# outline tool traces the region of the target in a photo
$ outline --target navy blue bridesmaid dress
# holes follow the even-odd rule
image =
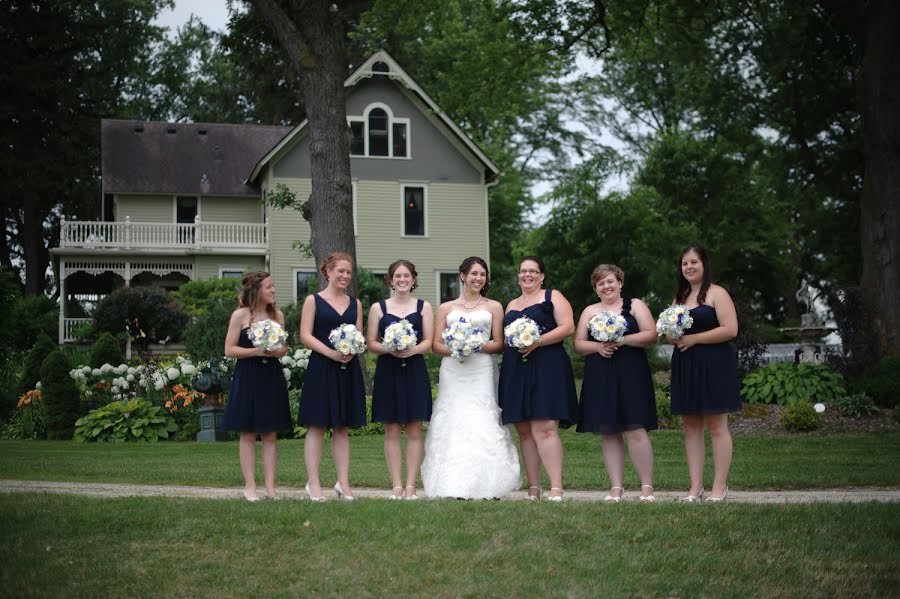
[[[654,385],[645,349],[623,345],[618,348],[609,359],[596,353],[586,356],[583,382],[581,391],[579,420],[577,431],[611,435],[638,429],[653,430],[658,427],[657,422]],[[639,326],[631,310],[632,299],[624,296],[621,314],[625,317],[627,328],[625,335],[639,333]]]
[[[733,345],[729,342],[714,344],[697,344],[682,353],[675,347],[672,358],[671,395],[671,410],[673,414],[688,415],[716,414],[740,411],[741,405],[737,372],[737,356]],[[717,328],[719,324],[714,307],[703,304],[689,310],[694,322],[684,335],[697,334]]]
[[[341,364],[317,352],[311,353],[300,396],[298,424],[302,426],[324,428],[361,427],[366,423],[365,388],[360,363],[361,358],[356,356],[346,364],[346,368],[342,369]],[[318,294],[314,294],[316,311],[312,334],[326,346],[333,347],[328,338],[331,331],[341,324],[357,324],[357,299],[351,296],[348,307],[342,315]]]
[[[571,363],[561,340],[554,344],[540,347],[532,352],[524,361],[516,347],[508,347],[504,350],[499,382],[499,403],[502,411],[501,418],[503,424],[537,420],[558,420],[560,428],[568,428],[577,419],[578,409],[576,391]],[[553,305],[551,301],[551,289],[546,289],[544,301],[521,310],[510,310],[504,317],[504,328],[516,319],[525,316],[535,321],[543,336],[557,327],[553,312]]]
[[[293,424],[290,412],[287,388],[280,361],[276,358],[249,357],[237,360],[223,419],[223,429],[245,432],[275,432],[292,428]],[[243,348],[253,348],[248,328],[243,329],[239,336],[238,345]]]
[[[372,422],[405,424],[430,420],[432,408],[431,388],[424,356],[419,354],[402,359],[387,354],[378,356],[374,377],[372,405]],[[388,326],[405,318],[415,330],[418,339],[422,340],[423,322],[422,312],[424,300],[418,299],[415,312],[403,317],[388,313],[385,301],[379,303],[383,315],[379,323],[379,338],[383,338],[385,330]]]

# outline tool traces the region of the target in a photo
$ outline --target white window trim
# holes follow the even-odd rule
[[[218,269],[218,278],[223,280],[225,271],[232,272],[240,272],[242,277],[247,267],[241,266],[222,266],[220,265]]]
[[[294,267],[292,270],[293,300],[295,303],[299,300],[297,281],[297,274],[302,273],[312,274],[317,276],[318,272],[315,266],[305,268],[301,267]]]
[[[434,305],[440,306],[442,302],[441,295],[441,275],[446,274],[459,276],[458,270],[435,270],[435,292],[436,294],[435,299],[436,303]]]
[[[173,218],[172,222],[175,224],[178,224],[177,217],[177,201],[178,197],[191,197],[196,198],[197,202],[197,212],[196,217],[201,217],[201,221],[202,219],[201,215],[202,203],[201,196],[197,195],[189,194],[176,194],[172,196]],[[186,222],[181,224],[187,224]]]
[[[373,102],[366,106],[363,112],[362,116],[356,115],[347,117],[347,122],[349,127],[353,122],[361,122],[363,126],[364,153],[360,155],[351,154],[351,157],[362,158],[397,160],[412,160],[412,136],[410,120],[408,117],[395,117],[393,112],[389,106],[381,102]],[[378,108],[383,109],[386,113],[388,117],[388,123],[387,127],[389,156],[374,156],[370,155],[369,143],[369,115],[371,111]],[[393,156],[393,127],[394,123],[405,124],[406,128],[406,156]]]
[[[424,182],[402,182],[400,186],[400,230],[400,235],[402,238],[415,239],[425,239],[429,237],[429,228],[428,224],[429,220],[429,211],[428,184]],[[409,235],[405,234],[405,191],[407,187],[423,188],[423,200],[424,204],[423,217],[424,222],[423,235]]]
[[[358,212],[357,208],[358,198],[358,180],[351,180],[352,213],[353,219],[353,225],[354,237],[358,236]]]

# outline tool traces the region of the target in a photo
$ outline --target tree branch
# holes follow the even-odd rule
[[[297,70],[310,70],[316,67],[316,60],[308,44],[302,34],[286,11],[273,0],[246,0],[253,5],[275,34],[280,43],[289,55],[291,62]]]

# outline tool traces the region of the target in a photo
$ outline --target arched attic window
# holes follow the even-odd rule
[[[383,104],[377,103],[369,106],[364,112],[362,117],[351,115],[348,119],[353,137],[351,145],[351,156],[360,156],[398,158],[409,158],[409,118],[395,118],[389,107]]]

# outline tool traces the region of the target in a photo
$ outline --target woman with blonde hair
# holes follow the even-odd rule
[[[270,273],[258,271],[249,273],[243,277],[238,307],[231,316],[225,342],[225,356],[237,359],[223,422],[223,429],[240,431],[239,455],[244,481],[244,496],[247,501],[258,501],[255,478],[255,446],[257,434],[261,436],[264,477],[267,497],[275,499],[276,445],[276,432],[292,427],[286,383],[279,359],[287,352],[286,345],[277,350],[269,352],[254,346],[249,337],[250,326],[255,322],[270,320],[284,326],[284,316],[275,304],[275,289]]]
[[[362,332],[362,306],[358,299],[346,293],[353,275],[353,260],[347,253],[333,252],[321,263],[320,270],[327,280],[327,286],[321,292],[308,295],[302,307],[300,327],[300,340],[311,352],[300,398],[298,423],[309,428],[305,440],[304,453],[308,479],[305,489],[311,500],[320,501],[322,497],[319,469],[326,428],[332,430],[331,449],[337,473],[334,489],[339,499],[354,500],[349,480],[349,466],[350,450],[348,428],[364,426],[366,421],[365,391],[360,358],[355,355],[343,355],[332,346],[328,339],[331,331],[340,325],[353,324]]]

